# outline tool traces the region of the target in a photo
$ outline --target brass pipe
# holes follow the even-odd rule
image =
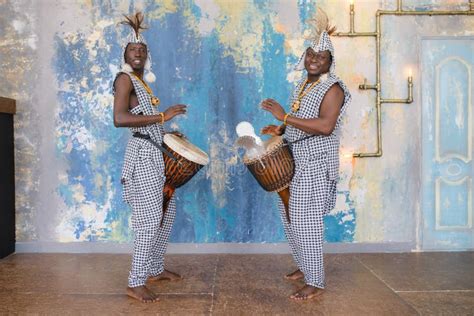
[[[432,16],[455,15],[474,15],[474,0],[469,0],[469,11],[456,11],[452,10],[446,11],[404,11],[402,0],[397,0],[397,8],[395,11],[389,10],[376,10],[376,32],[355,32],[354,20],[355,12],[353,3],[350,4],[350,32],[339,32],[335,34],[335,36],[346,37],[368,37],[373,36],[376,40],[376,83],[373,85],[368,85],[365,78],[364,83],[359,85],[359,89],[364,90],[376,90],[376,122],[377,134],[376,145],[377,151],[369,153],[354,153],[353,157],[363,158],[366,157],[382,157],[382,141],[381,118],[381,107],[382,103],[403,103],[408,104],[413,102],[413,84],[411,75],[408,79],[408,98],[404,99],[382,99],[381,82],[381,16],[385,15],[408,16]]]
[[[382,155],[382,149],[380,148],[377,152],[373,153],[355,153],[354,152],[353,157],[358,158],[362,158],[377,157],[381,157]]]
[[[381,15],[389,15],[404,16],[408,15],[419,16],[431,16],[452,15],[474,15],[474,12],[470,10],[468,11],[390,11],[380,10],[376,12],[380,14]]]
[[[376,17],[376,32],[374,32],[376,39],[376,85],[367,85],[365,79],[363,84],[358,87],[365,90],[370,89],[376,90],[376,127],[377,131],[376,146],[377,150],[376,152],[356,153],[353,154],[353,157],[358,158],[381,157],[383,153],[381,144],[382,144],[381,117],[381,95],[380,72],[380,54],[381,30],[380,15],[377,10]]]
[[[410,75],[408,78],[408,97],[405,99],[383,99],[382,98],[381,103],[404,103],[408,104],[413,102],[413,85],[412,78]]]
[[[408,98],[406,99],[381,99],[381,103],[396,103],[400,104],[407,103],[412,103]]]
[[[360,153],[354,153],[352,157],[358,158],[381,157],[383,153],[381,144],[382,144],[381,118],[381,95],[380,72],[380,43],[381,35],[380,28],[381,30],[380,16],[377,11],[376,18],[376,74],[376,84],[370,87],[376,90],[376,127],[377,131],[376,146],[377,150],[376,152]],[[362,86],[368,87],[365,80]]]
[[[381,16],[378,14],[376,14],[376,34],[377,32],[376,41],[376,57],[377,55],[376,62],[376,104],[377,126],[376,124],[377,130],[377,140],[376,144],[377,151],[371,155],[374,157],[378,157],[382,156],[382,132],[381,128],[382,122],[381,113],[382,115],[381,104],[381,66],[380,68],[381,60]]]
[[[355,11],[354,10],[354,4],[352,1],[350,4],[350,34],[354,34],[355,33],[354,20]]]
[[[375,32],[338,32],[334,34],[334,36],[347,37],[373,37],[377,35]]]
[[[414,102],[413,101],[413,83],[412,78],[413,77],[409,76],[408,81],[408,100],[406,100],[410,103]]]
[[[377,88],[377,86],[375,85],[368,85],[367,83],[367,79],[364,79],[364,83],[359,85],[359,89],[363,90],[367,90],[371,89],[376,90]]]

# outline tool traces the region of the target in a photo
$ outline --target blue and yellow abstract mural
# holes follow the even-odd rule
[[[285,104],[292,89],[293,82],[286,78],[299,56],[288,46],[276,9],[271,2],[189,1],[170,2],[143,4],[140,8],[146,15],[149,29],[146,34],[158,79],[152,87],[162,100],[162,108],[177,103],[189,104],[187,116],[173,122],[167,129],[178,129],[197,145],[210,154],[211,164],[177,193],[178,215],[172,238],[176,242],[274,242],[285,241],[276,206],[276,196],[263,191],[245,169],[233,144],[236,138],[235,127],[241,120],[249,120],[259,129],[274,120],[258,108],[262,98],[271,97]],[[58,95],[59,108],[56,123],[58,156],[67,166],[67,172],[62,175],[57,191],[67,207],[58,229],[65,240],[130,240],[130,234],[128,229],[129,209],[121,200],[119,178],[125,145],[130,133],[126,130],[117,130],[112,126],[111,109],[112,99],[110,86],[123,60],[122,28],[116,25],[121,16],[113,3],[106,5],[91,5],[92,21],[89,32],[57,34],[55,38],[55,71],[60,87]],[[355,223],[354,209],[343,212],[332,215],[327,219],[327,237],[333,241],[352,241]],[[314,5],[302,5],[298,13],[302,19],[315,10]],[[135,9],[138,4],[132,2],[126,12]],[[350,192],[341,192],[346,199],[350,203]]]

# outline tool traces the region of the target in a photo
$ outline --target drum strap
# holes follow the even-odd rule
[[[152,139],[151,138],[149,135],[138,133],[140,132],[134,132],[133,135],[133,137],[144,139],[148,141],[157,148],[163,153],[167,155],[168,157],[177,162],[180,163],[169,151],[159,144]]]

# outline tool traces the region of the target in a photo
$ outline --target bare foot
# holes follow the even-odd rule
[[[322,294],[323,290],[314,286],[306,285],[300,289],[296,292],[291,295],[290,297],[291,299],[299,301],[311,299]]]
[[[297,269],[297,270],[289,274],[285,275],[285,279],[292,280],[299,280],[304,278],[304,275],[301,270]]]
[[[157,297],[155,293],[154,293],[144,286],[141,286],[137,287],[127,287],[127,295],[140,301],[144,303],[148,303],[157,302],[159,299]]]
[[[149,277],[148,280],[153,282],[154,281],[166,280],[175,281],[181,280],[183,278],[179,274],[169,271],[165,269],[162,273],[156,276]]]

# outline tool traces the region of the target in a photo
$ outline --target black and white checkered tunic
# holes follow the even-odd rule
[[[324,97],[331,86],[338,83],[343,90],[345,97],[336,126],[332,134],[328,136],[319,135],[300,141],[297,141],[311,135],[292,126],[287,126],[284,137],[288,142],[296,142],[290,145],[293,153],[295,165],[295,174],[290,185],[290,224],[286,219],[284,205],[280,202],[279,208],[285,231],[294,259],[298,267],[304,274],[306,284],[320,288],[324,288],[324,274],[322,250],[324,237],[323,216],[334,208],[336,200],[336,185],[338,176],[339,160],[339,133],[342,117],[351,99],[348,89],[340,79],[333,75],[328,75],[327,80],[321,82],[301,100],[300,109],[293,116],[304,119],[317,118]],[[302,80],[295,89],[290,104],[296,100],[301,86],[306,80]]]
[[[132,227],[135,233],[134,251],[131,270],[129,276],[128,283],[130,287],[143,286],[149,276],[156,276],[164,271],[164,257],[176,212],[174,197],[170,202],[161,228],[160,224],[162,216],[163,194],[163,189],[165,181],[165,169],[162,152],[146,139],[133,137],[129,140],[126,150],[122,172],[123,198],[132,208]],[[151,98],[141,83],[133,76],[129,75],[140,104],[129,111],[135,115],[152,115],[157,113],[151,103]],[[152,124],[147,126],[129,128],[133,132],[149,135],[155,142],[162,144],[164,131],[162,124]]]

